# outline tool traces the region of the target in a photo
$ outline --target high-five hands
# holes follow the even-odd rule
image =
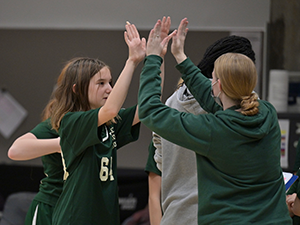
[[[171,21],[169,17],[166,20],[164,16],[163,21],[163,22],[159,19],[156,23],[154,27],[150,32],[147,43],[147,47],[146,54],[149,55],[155,55],[164,56],[167,50],[167,46],[169,41],[175,33],[175,31],[174,30],[171,34],[167,35],[167,33],[171,24]]]
[[[147,43],[146,55],[158,55],[162,57],[166,54],[168,42],[172,39],[171,51],[177,62],[177,63],[181,63],[183,61],[187,58],[184,52],[184,44],[185,40],[188,30],[187,26],[188,22],[187,18],[182,19],[177,30],[174,30],[171,34],[167,35],[171,24],[171,20],[170,17],[163,17],[163,19],[157,21],[154,27],[150,32]]]

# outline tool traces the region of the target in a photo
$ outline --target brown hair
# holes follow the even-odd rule
[[[258,109],[259,103],[257,94],[253,92],[257,82],[257,73],[256,68],[252,60],[248,57],[242,54],[236,53],[226,53],[221,56],[216,60],[215,65],[215,73],[216,77],[220,79],[222,86],[222,90],[227,96],[240,104],[241,109],[241,113],[245,115],[254,115],[258,113]]]
[[[61,80],[58,84],[56,89],[54,92],[54,98],[52,102],[50,100],[49,104],[51,104],[51,125],[57,132],[59,128],[61,120],[67,112],[84,111],[91,110],[88,98],[88,91],[90,79],[103,68],[108,66],[103,62],[97,59],[94,59],[82,57],[73,59],[68,62],[63,69],[59,77]],[[75,83],[75,91],[72,90]]]
[[[50,99],[43,111],[41,115],[42,121],[44,121],[50,117],[51,116],[52,108],[53,105],[56,100],[54,97],[54,92],[55,90],[62,80],[64,74],[62,71],[61,73],[57,80],[56,84],[52,93],[50,97]]]
[[[177,83],[177,85],[176,90],[177,90],[184,85],[184,80],[180,77]]]

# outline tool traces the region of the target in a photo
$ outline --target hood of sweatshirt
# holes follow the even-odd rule
[[[200,106],[188,89],[184,83],[180,88],[173,93],[167,100],[166,103],[169,107],[178,109],[178,111],[184,112],[191,113],[195,115],[206,113]]]
[[[263,100],[259,100],[259,114],[252,116],[246,116],[236,111],[234,107],[224,110],[226,111],[219,111],[214,115],[220,118],[224,117],[223,121],[226,126],[230,127],[238,132],[242,135],[249,138],[254,139],[261,139],[271,131],[275,127],[273,126],[278,126],[277,114],[275,108],[269,103]],[[247,129],[243,128],[247,127]]]

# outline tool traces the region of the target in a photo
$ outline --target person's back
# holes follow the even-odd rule
[[[237,224],[257,223],[266,224],[284,224],[286,218],[282,216],[286,210],[282,172],[279,164],[280,160],[280,129],[276,120],[276,112],[273,108],[271,112],[266,108],[271,106],[260,101],[260,111],[259,115],[248,118],[244,116],[232,109],[218,112],[215,116],[220,118],[214,119],[212,115],[206,118],[211,121],[212,127],[206,131],[211,133],[211,140],[208,146],[207,154],[197,154],[198,176],[198,181],[205,180],[205,182],[198,182],[199,198],[199,211],[198,218],[199,224],[212,224],[211,221],[219,221],[215,224],[229,224],[233,221]]]
[[[202,107],[210,113],[199,118],[199,128],[195,127],[193,132],[188,134],[192,138],[194,134],[198,140],[194,143],[187,144],[197,153],[198,180],[203,182],[198,182],[199,198],[199,205],[198,224],[231,224],[234,220],[234,224],[249,224],[253,223],[270,224],[286,224],[290,222],[285,201],[285,192],[280,164],[280,150],[281,134],[276,111],[270,103],[258,99],[255,93],[251,93],[256,83],[256,70],[254,65],[247,57],[240,54],[227,53],[219,57],[215,63],[212,82],[199,75],[199,72],[186,73],[184,70],[192,66],[188,60],[183,63],[182,74],[187,86],[192,88],[192,93],[197,90],[197,101],[200,102],[208,96],[207,89],[211,88],[214,96],[218,95],[223,106],[214,112],[215,106],[209,103],[212,99],[208,99]],[[241,101],[236,96],[243,96]],[[244,79],[248,81],[243,83]]]

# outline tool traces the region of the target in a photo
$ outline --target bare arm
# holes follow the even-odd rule
[[[146,41],[143,37],[141,40],[135,25],[131,24],[126,24],[126,30],[124,33],[124,39],[128,46],[129,50],[129,56],[121,73],[108,98],[106,102],[103,107],[99,110],[98,117],[98,126],[99,126],[116,117],[124,102],[126,98],[130,84],[132,79],[133,73],[138,64],[144,59],[146,50]],[[136,123],[136,121],[133,122]]]
[[[150,224],[153,225],[159,225],[161,221],[162,216],[161,203],[161,195],[160,197],[161,191],[161,176],[158,175],[152,172],[149,172],[148,180],[149,184],[149,208]]]
[[[293,211],[294,215],[300,216],[300,200],[297,195],[296,196],[293,207]]]
[[[29,132],[25,134],[16,139],[9,149],[8,152],[8,157],[13,160],[28,160],[40,157],[44,155],[60,152],[61,150],[59,142],[60,142],[60,138],[46,139],[37,139],[36,136]]]

